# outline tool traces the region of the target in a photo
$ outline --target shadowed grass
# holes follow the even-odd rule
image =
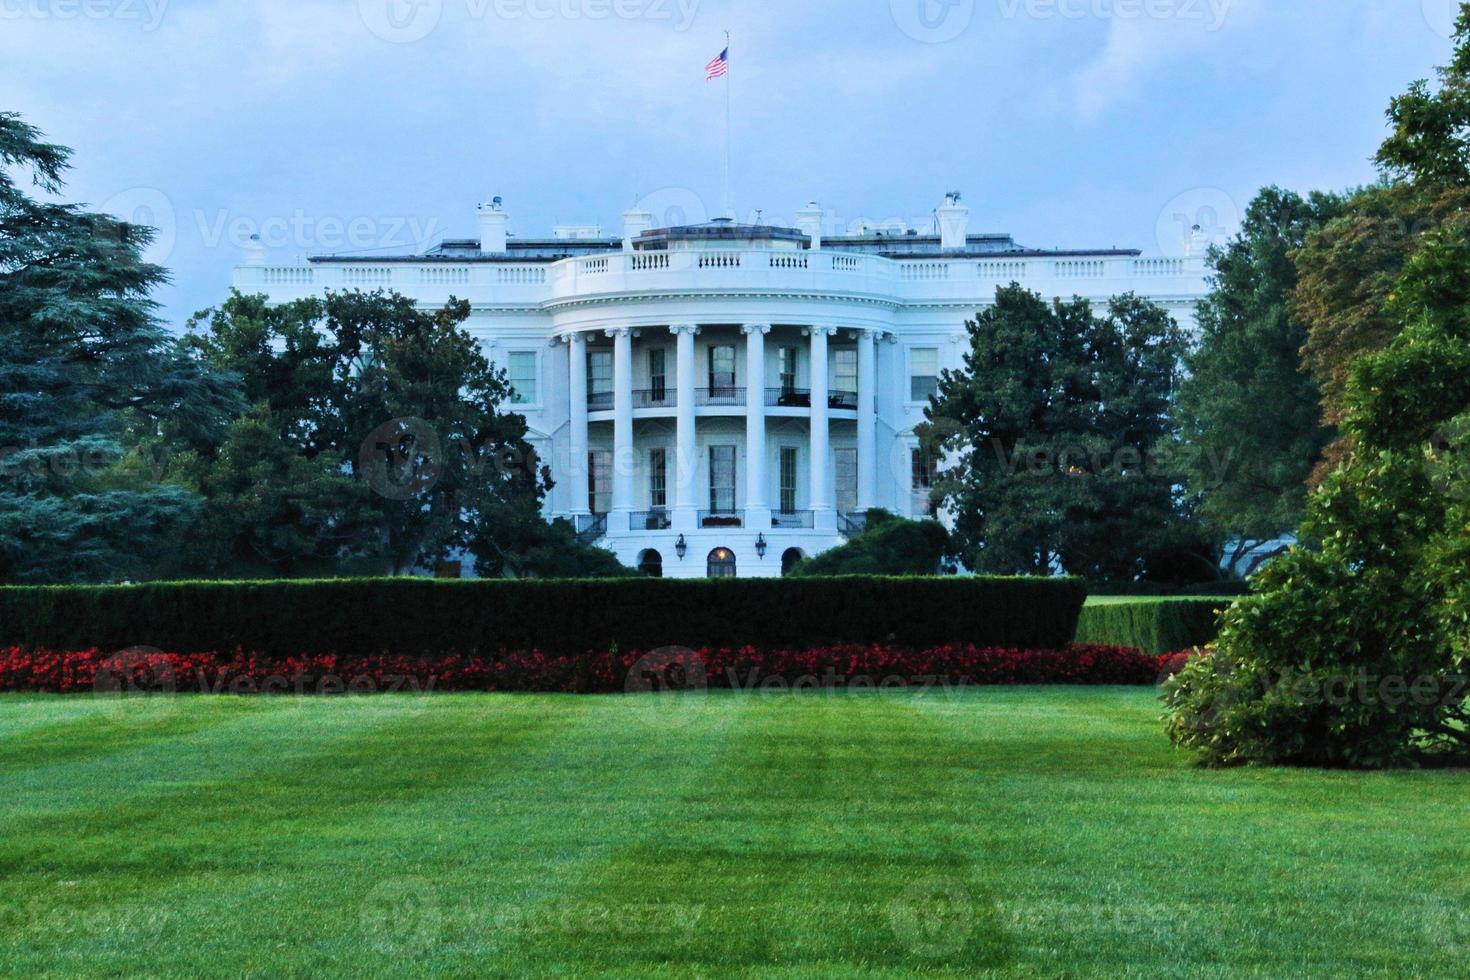
[[[1376,774],[1196,769],[1161,737],[1152,691],[1055,688],[595,698],[468,695],[325,699],[179,698],[106,706],[88,699],[0,697],[0,974],[42,976],[508,976],[903,976],[1459,975],[1470,946],[1469,777],[1453,772]]]

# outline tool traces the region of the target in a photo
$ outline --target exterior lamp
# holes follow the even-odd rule
[[[759,558],[764,558],[767,551],[768,545],[762,532],[758,537],[755,546]]]
[[[678,537],[674,547],[677,555],[680,560],[684,559],[686,555],[688,547],[685,537],[682,533]]]

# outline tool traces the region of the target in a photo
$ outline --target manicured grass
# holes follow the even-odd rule
[[[397,696],[329,700],[186,698],[123,701],[25,696],[0,698],[0,976],[503,976],[507,975],[736,976],[1174,976],[1461,976],[1470,945],[1470,776],[1453,772],[1366,774],[1269,770],[1201,771],[1163,740],[1152,690],[1047,688],[887,693],[716,694],[663,697]]]

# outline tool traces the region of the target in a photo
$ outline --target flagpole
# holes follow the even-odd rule
[[[726,96],[726,112],[725,117],[726,127],[723,198],[724,217],[734,218],[731,196],[731,159],[732,151],[730,75],[727,64],[727,70],[724,77]],[[727,57],[730,47],[730,33],[726,31],[726,45]]]

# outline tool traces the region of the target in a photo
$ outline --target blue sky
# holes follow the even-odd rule
[[[153,258],[171,267],[176,282],[159,294],[171,323],[223,298],[243,239],[262,232],[276,260],[339,251],[405,251],[443,236],[475,236],[474,204],[503,195],[515,234],[545,234],[553,224],[597,223],[616,233],[622,211],[641,199],[660,215],[719,211],[724,93],[702,70],[731,31],[736,213],[785,222],[802,203],[816,198],[839,222],[896,217],[922,222],[948,189],[963,190],[975,231],[1005,231],[1033,247],[1134,246],[1154,255],[1175,252],[1190,217],[1226,229],[1261,184],[1334,189],[1369,180],[1389,98],[1448,59],[1453,0],[795,0],[782,4],[729,0],[0,0],[0,107],[16,110],[77,153],[67,196],[163,227]]]

